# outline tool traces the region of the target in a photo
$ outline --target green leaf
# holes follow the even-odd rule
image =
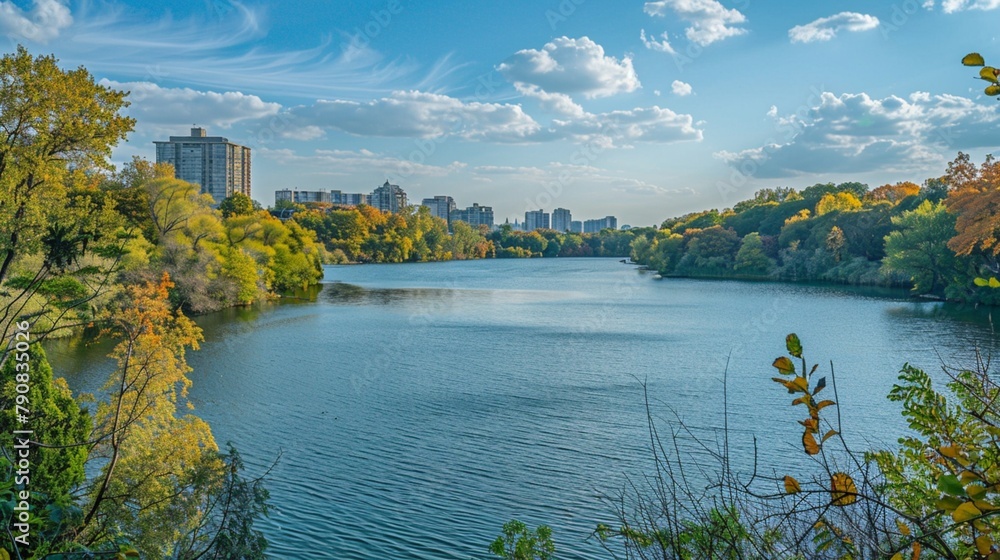
[[[971,53],[962,58],[962,64],[966,66],[983,66],[985,63],[984,58],[978,53]]]
[[[801,358],[802,352],[802,346],[799,337],[793,333],[786,336],[786,347],[788,351],[792,356],[797,358]]]
[[[795,373],[795,367],[791,360],[787,357],[783,356],[776,359],[773,363],[773,367],[777,368],[779,372],[784,375],[789,375]]]
[[[937,485],[938,490],[948,495],[955,496],[964,497],[966,493],[959,479],[953,475],[950,474],[941,476],[938,480]]]

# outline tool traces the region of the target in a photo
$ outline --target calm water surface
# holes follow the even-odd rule
[[[734,461],[748,466],[752,434],[757,434],[763,463],[799,461],[798,410],[791,410],[787,393],[769,380],[788,331],[801,335],[809,361],[835,365],[845,433],[858,446],[890,442],[904,429],[897,412],[884,398],[904,362],[935,370],[942,363],[969,363],[973,346],[994,349],[988,311],[905,299],[901,294],[782,284],[659,279],[612,259],[557,259],[328,267],[317,301],[226,312],[198,319],[207,334],[202,350],[189,354],[195,412],[210,422],[218,442],[235,441],[254,473],[282,454],[268,484],[275,509],[264,526],[275,558],[384,559],[481,559],[505,520],[552,525],[561,559],[607,558],[589,536],[596,523],[613,521],[612,511],[597,496],[620,489],[627,476],[651,471],[642,381],[647,383],[655,414],[665,426],[673,421],[672,410],[711,441],[723,423],[722,382],[728,359],[729,415]],[[76,390],[94,390],[108,373],[107,345],[51,344],[50,357]]]

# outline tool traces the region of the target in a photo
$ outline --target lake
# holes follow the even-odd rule
[[[857,447],[889,444],[905,429],[895,406],[884,399],[904,362],[939,372],[941,363],[971,364],[973,348],[996,349],[988,310],[905,298],[905,293],[822,286],[654,278],[653,274],[611,259],[541,259],[326,267],[324,284],[314,301],[235,310],[198,318],[207,338],[200,351],[189,353],[194,411],[209,422],[220,445],[233,440],[255,475],[281,454],[268,483],[275,509],[262,527],[271,542],[273,558],[388,559],[487,559],[487,547],[509,518],[552,525],[560,559],[607,558],[590,534],[598,522],[613,522],[615,513],[598,496],[621,489],[627,478],[652,471],[643,383],[648,387],[652,413],[661,426],[676,425],[672,412],[713,442],[724,424],[723,378],[727,376],[730,437],[735,464],[748,465],[755,433],[764,465],[802,461],[799,427],[787,391],[770,381],[787,332],[799,333],[808,359],[827,371],[833,360],[845,435]],[[110,369],[107,344],[83,347],[73,340],[49,343],[50,359],[75,390],[95,390]]]

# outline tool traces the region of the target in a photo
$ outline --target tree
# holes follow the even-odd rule
[[[891,219],[897,229],[885,237],[886,256],[883,260],[883,266],[885,270],[904,274],[911,278],[915,293],[931,293],[942,294],[956,273],[956,255],[948,248],[948,241],[955,231],[955,216],[949,213],[943,203],[934,203],[925,200],[919,207]]]
[[[256,213],[261,209],[259,204],[248,196],[242,193],[237,192],[223,200],[218,207],[224,218],[228,218],[232,216],[243,216],[252,215]]]
[[[127,106],[126,93],[96,84],[86,69],[62,70],[53,56],[32,57],[24,47],[18,46],[17,51],[0,57],[0,180],[0,286],[16,274],[29,279],[2,301],[4,310],[0,322],[0,335],[7,341],[12,321],[25,310],[37,289],[50,275],[78,262],[107,232],[94,226],[103,215],[100,206],[86,205],[72,206],[69,193],[73,185],[88,182],[87,173],[111,167],[108,162],[112,147],[124,138],[134,125],[133,119],[118,114]],[[81,308],[98,293],[94,292],[76,303]],[[24,260],[39,253],[43,258],[29,262]],[[29,312],[31,323],[43,315]],[[43,337],[43,329],[32,328],[37,337]],[[1,351],[0,362],[6,358],[6,351]]]
[[[853,194],[849,192],[839,192],[834,194],[832,193],[823,195],[817,204],[815,209],[816,215],[821,216],[828,213],[836,211],[847,212],[862,208],[862,202]]]
[[[1000,254],[1000,246],[997,239],[1000,234],[1000,171],[1000,162],[988,154],[981,167],[977,169],[970,163],[967,155],[961,153],[950,165],[946,179],[952,187],[946,202],[949,211],[956,216],[956,234],[947,244],[957,255],[967,255],[977,252],[991,256]]]
[[[891,184],[885,184],[869,192],[865,198],[872,201],[886,200],[895,205],[902,201],[905,198],[919,194],[921,188],[914,183],[907,181]]]
[[[190,384],[186,374],[189,370],[184,357],[186,348],[197,348],[202,332],[192,321],[172,309],[167,294],[173,283],[165,274],[159,282],[127,287],[119,299],[105,314],[108,330],[122,339],[112,353],[119,367],[102,388],[110,396],[108,401],[99,403],[95,415],[95,445],[90,460],[101,466],[100,473],[88,495],[82,527],[85,544],[93,544],[122,533],[147,557],[169,557],[176,541],[198,523],[204,481],[222,468],[208,424],[193,416],[177,417],[177,398],[183,398]]]
[[[526,524],[515,519],[503,524],[502,534],[490,545],[489,550],[492,554],[504,560],[554,560],[555,546],[552,540],[552,531],[548,526],[542,525],[533,530],[529,530]]]
[[[741,273],[761,276],[766,275],[774,268],[774,262],[764,253],[764,245],[760,235],[754,232],[744,237],[741,242],[740,248],[737,252],[735,258],[734,270]]]
[[[16,417],[18,372],[28,373],[22,378],[29,380],[26,396],[29,404],[26,425],[31,427],[31,490],[45,494],[47,501],[64,502],[69,499],[70,493],[84,481],[84,465],[87,455],[86,443],[91,430],[91,418],[75,401],[65,379],[54,378],[52,369],[41,346],[33,343],[25,352],[16,352],[15,359],[7,360],[2,369],[3,384],[0,388],[0,444],[8,456],[14,457],[14,431],[22,428]]]

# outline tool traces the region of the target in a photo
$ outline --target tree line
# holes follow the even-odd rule
[[[631,243],[631,258],[667,276],[718,277],[796,281],[824,281],[848,284],[908,287],[916,294],[976,303],[999,304],[1000,295],[981,280],[998,272],[996,237],[1000,221],[996,200],[1000,191],[1000,164],[990,155],[977,167],[967,154],[959,153],[942,177],[928,179],[921,185],[906,181],[873,188],[858,182],[816,184],[800,190],[788,187],[762,189],[752,198],[735,204],[731,209],[698,212],[664,221],[658,231],[647,231]]]
[[[282,203],[276,209],[295,209],[289,220],[316,234],[318,242],[324,245],[333,263],[365,262],[370,263],[420,262],[496,258],[605,257],[628,257],[632,241],[647,230],[618,231],[609,229],[596,233],[581,234],[542,229],[529,232],[515,230],[507,223],[494,230],[484,226],[474,227],[462,221],[451,223],[451,233],[447,221],[430,214],[429,208],[422,206],[410,206],[397,213],[383,212],[371,206],[343,207],[319,203],[295,204]]]

